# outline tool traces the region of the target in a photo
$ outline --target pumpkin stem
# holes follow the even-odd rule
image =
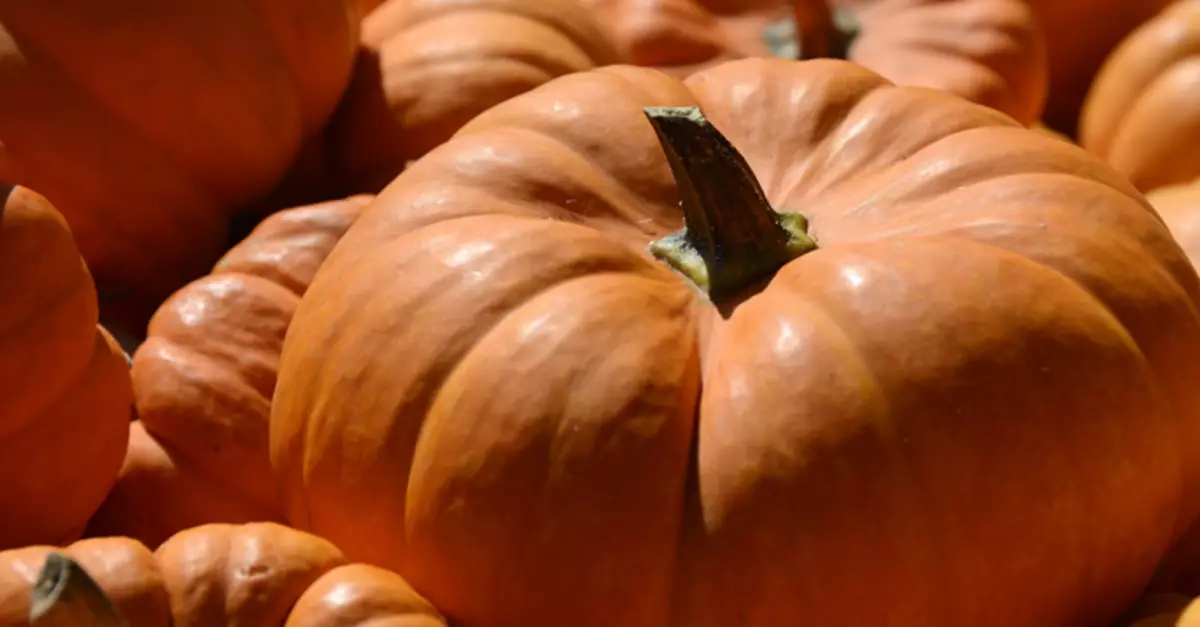
[[[685,220],[685,228],[652,243],[649,250],[652,254],[686,276],[701,289],[705,289],[714,302],[736,296],[795,258],[816,249],[816,242],[807,234],[808,220],[800,214],[776,212],[769,204],[761,187],[744,157],[705,117],[698,107],[649,107],[644,110],[660,141],[675,180]]]
[[[29,621],[33,625],[87,625],[91,627],[125,627],[126,623],[120,616],[111,600],[80,565],[70,557],[60,552],[51,552],[48,556],[32,588]]]
[[[765,27],[762,34],[764,42],[773,56],[792,59],[807,60],[822,58],[847,59],[850,49],[860,34],[860,25],[854,13],[846,8],[831,9],[824,0],[812,2],[797,2],[792,14]]]

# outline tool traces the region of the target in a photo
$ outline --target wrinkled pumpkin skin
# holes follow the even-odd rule
[[[1111,55],[1096,78],[1083,111],[1080,135],[1082,145],[1102,157],[1144,191],[1190,181],[1200,176],[1200,111],[1196,97],[1200,90],[1200,0],[1182,0],[1133,32]]]
[[[841,3],[855,15],[862,31],[848,50],[847,59],[874,70],[897,84],[939,88],[1000,110],[1028,125],[1039,118],[1046,96],[1046,47],[1029,8],[1020,0],[881,0],[872,2]],[[583,0],[616,34],[623,50],[634,62],[682,76],[715,63],[750,56],[772,56],[764,38],[764,29],[794,14],[796,23],[828,22],[827,0],[754,0],[734,3],[729,0]]]
[[[1179,247],[1130,183],[1080,148],[1022,128],[1002,114],[932,90],[897,87],[853,63],[752,59],[713,67],[681,83],[653,70],[618,66],[562,78],[485,112],[394,181],[353,226],[319,272],[297,312],[284,347],[271,421],[271,454],[289,521],[335,542],[348,556],[404,575],[455,624],[466,627],[783,625],[802,615],[811,625],[913,627],[1070,627],[1111,622],[1136,597],[1170,544],[1195,519],[1200,485],[1200,400],[1193,391],[1200,376],[1200,282]],[[726,319],[683,278],[645,254],[647,243],[680,227],[679,196],[642,107],[699,105],[750,162],[773,206],[806,214],[819,249],[790,263]]]
[[[174,536],[156,550],[155,555],[160,565],[171,602],[173,627],[185,627],[282,625],[299,596],[323,574],[346,562],[339,550],[326,540],[274,523],[252,523],[244,525],[210,524],[186,530]]]
[[[125,449],[125,435],[133,403],[127,359],[113,338],[98,323],[96,291],[65,220],[45,198],[22,186],[0,185],[0,478],[0,550],[34,544],[63,544],[78,539],[85,525],[115,481]]]
[[[353,0],[296,0],[291,2],[184,0],[133,0],[117,3],[70,0],[50,3],[0,0],[0,136],[10,149],[13,181],[37,189],[53,201],[67,218],[103,293],[102,306],[142,324],[163,298],[211,265],[223,250],[227,217],[269,192],[299,152],[303,141],[317,132],[333,112],[349,79],[357,44],[359,17]]]
[[[89,535],[127,535],[155,547],[180,530],[212,522],[234,523],[282,519],[268,457],[268,419],[282,343],[293,314],[316,270],[372,197],[357,197],[286,210],[267,218],[248,237],[224,256],[210,275],[189,284],[166,301],[151,321],[148,338],[134,355],[132,374],[139,419],[130,425],[129,450],[116,485],[88,526]]]
[[[1042,31],[1046,34],[1050,83],[1045,118],[1050,127],[1076,138],[1079,118],[1090,88],[1106,59],[1129,33],[1170,5],[1175,0],[1025,0],[1032,6]]]
[[[345,193],[378,192],[409,163],[445,141],[471,118],[495,104],[529,90],[559,76],[617,62],[620,58],[600,27],[576,0],[387,0],[364,20],[362,38],[365,49],[359,56],[352,83],[331,128],[332,162]]]

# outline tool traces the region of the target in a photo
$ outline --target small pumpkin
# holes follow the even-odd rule
[[[357,197],[286,210],[268,217],[243,241],[228,252],[208,276],[190,283],[166,301],[151,321],[148,338],[134,354],[132,376],[139,419],[129,426],[129,451],[115,486],[89,525],[89,535],[127,535],[155,547],[178,531],[207,523],[282,520],[268,458],[268,420],[280,350],[294,311],[318,267],[371,198]]]
[[[387,0],[362,22],[364,51],[359,55],[352,82],[330,130],[331,166],[345,193],[378,192],[411,162],[445,141],[472,117],[498,102],[534,88],[558,76],[617,62],[620,56],[591,16],[574,0]]]
[[[178,533],[154,553],[127,537],[84,540],[60,551],[40,546],[0,553],[0,624],[13,627],[28,626],[27,616],[45,617],[46,622],[31,622],[53,626],[204,627],[216,626],[345,627],[401,623],[415,627],[446,627],[437,611],[396,575],[362,564],[347,564],[338,549],[325,540],[271,522],[242,525],[205,525]]]
[[[998,109],[1027,124],[1037,121],[1046,97],[1046,64],[1044,43],[1031,12],[1022,0],[890,0],[839,4],[824,0],[757,0],[735,3],[724,0],[584,0],[616,34],[624,52],[636,63],[683,76],[714,63],[750,56],[777,56],[809,59],[823,57],[847,59],[876,71],[897,84],[938,88]]]
[[[1132,185],[1087,151],[1022,127],[1001,113],[934,90],[896,86],[867,69],[844,61],[749,59],[712,67],[681,82],[651,69],[617,66],[563,77],[483,113],[396,179],[348,231],[303,298],[285,342],[271,418],[271,456],[289,522],[333,540],[349,557],[394,570],[462,627],[782,625],[802,616],[813,625],[1066,627],[1107,624],[1135,599],[1169,547],[1195,521],[1200,500],[1200,361],[1200,280],[1167,230]]]
[[[76,540],[116,479],[125,448],[125,434],[133,402],[127,358],[112,337],[98,323],[97,297],[92,279],[63,218],[44,197],[24,187],[0,184],[0,478],[0,549],[43,543],[64,543]]]
[[[1196,107],[1196,94],[1200,92],[1200,0],[1181,0],[1134,31],[1109,57],[1092,86],[1081,119],[1081,145],[1101,156],[1144,191],[1190,181],[1200,176],[1200,151],[1195,150],[1200,138],[1200,108]]]
[[[1176,0],[1025,0],[1033,9],[1040,27],[1046,36],[1049,67],[1049,88],[1045,119],[1051,127],[1071,137],[1076,137],[1081,113],[1090,88],[1106,59],[1129,33],[1170,5]]]
[[[121,2],[0,0],[0,132],[10,152],[12,181],[38,190],[52,200],[67,218],[102,291],[102,309],[138,330],[163,298],[212,264],[224,248],[227,219],[269,192],[298,155],[305,140],[315,136],[333,112],[349,80],[357,43],[359,16],[353,0],[236,1],[182,0],[130,0]]]

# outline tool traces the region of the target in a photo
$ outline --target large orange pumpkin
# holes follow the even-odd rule
[[[363,564],[349,564],[335,546],[320,538],[272,523],[242,525],[206,525],[182,531],[153,553],[129,538],[86,539],[60,551],[42,545],[0,553],[0,623],[8,627],[26,627],[30,615],[44,617],[49,626],[206,627],[220,626],[337,627],[400,625],[407,627],[446,627],[438,613],[397,575]]]
[[[371,197],[357,197],[282,211],[266,219],[250,235],[222,258],[211,275],[193,282],[167,300],[151,321],[148,338],[133,356],[132,376],[139,419],[130,426],[128,451],[118,481],[89,525],[89,535],[127,535],[155,547],[178,531],[207,523],[282,520],[268,458],[268,419],[281,346],[293,313],[319,266]]]
[[[1200,499],[1199,280],[1168,231],[1130,183],[1081,148],[1023,128],[996,111],[933,90],[899,87],[850,62],[753,59],[716,66],[680,82],[654,70],[617,66],[561,78],[485,112],[395,180],[360,217],[322,267],[296,313],[283,353],[271,420],[271,454],[290,523],[329,538],[351,558],[394,569],[463,627],[780,625],[875,626],[1071,627],[1109,622],[1136,597],[1170,545],[1195,518]],[[667,158],[642,108],[700,106],[712,123],[686,108],[652,112]]]
[[[1200,0],[1181,0],[1156,18],[1137,29],[1111,55],[1093,84],[1081,118],[1080,139],[1083,146],[1107,159],[1112,166],[1144,190],[1190,181],[1200,175],[1200,107],[1196,104],[1200,91]]]
[[[617,62],[619,56],[600,28],[576,0],[387,0],[363,21],[363,46],[350,88],[330,130],[331,162],[344,193],[378,192],[409,163],[445,141],[471,118],[493,105],[559,76]]]
[[[113,338],[98,324],[97,297],[89,272],[80,255],[65,220],[45,198],[24,187],[0,184],[0,478],[0,549],[47,542],[64,543],[78,538],[84,526],[115,481],[125,449],[125,435],[133,403],[127,359]]]
[[[1043,38],[1036,29],[1032,12],[1021,0],[885,0],[843,4],[832,11],[829,0],[754,0],[744,3],[727,0],[584,0],[616,34],[622,47],[634,62],[683,76],[711,64],[745,56],[828,57],[848,59],[876,71],[896,83],[942,89],[998,109],[1029,125],[1039,118],[1046,96],[1046,62]]]
[[[1050,126],[1070,136],[1075,136],[1079,117],[1090,87],[1106,58],[1128,34],[1176,0],[1025,0],[1033,8],[1040,26],[1046,36],[1050,83],[1045,118]]]
[[[0,0],[0,138],[9,148],[14,182],[35,188],[52,200],[67,218],[102,291],[102,310],[119,305],[122,316],[142,321],[164,297],[213,263],[223,249],[227,217],[271,190],[309,137],[314,136],[335,109],[349,78],[356,49],[359,19],[353,0],[294,0],[284,3],[261,0],[129,0],[120,2]]]

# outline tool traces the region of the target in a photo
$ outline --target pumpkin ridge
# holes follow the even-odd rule
[[[580,32],[573,20],[552,20],[542,11],[529,11],[530,5],[525,3],[510,3],[494,2],[482,4],[468,0],[435,2],[435,8],[415,11],[418,15],[417,19],[405,22],[403,29],[407,30],[450,14],[477,13],[512,16],[542,25],[551,31],[560,34],[597,66],[615,62],[618,57],[614,50],[594,50],[588,45],[586,34]]]
[[[388,72],[395,72],[402,68],[410,72],[433,73],[445,71],[446,67],[464,63],[495,68],[518,65],[540,72],[545,75],[539,78],[543,81],[548,81],[557,76],[571,73],[575,70],[564,63],[558,65],[554,60],[545,59],[540,63],[532,61],[531,55],[506,53],[481,57],[478,52],[469,50],[443,54],[434,57],[419,56],[405,60],[401,63],[388,64]]]
[[[555,137],[541,129],[527,127],[513,128],[503,128],[506,133],[533,136],[579,157],[579,165],[586,165],[589,170],[588,174],[593,175],[609,184],[612,189],[622,193],[622,198],[607,198],[598,194],[594,198],[608,209],[608,214],[626,224],[640,231],[647,237],[655,237],[654,231],[646,229],[638,211],[629,211],[625,208],[636,208],[643,203],[636,192],[623,183],[611,172],[601,167],[580,148],[569,143],[562,138]],[[578,214],[578,209],[569,209],[553,202],[559,208],[559,213]],[[584,225],[599,231],[605,232],[595,226],[579,221],[560,219],[565,222]],[[655,226],[667,231],[677,227],[673,225],[668,225],[651,222]],[[598,216],[588,214],[587,218],[593,218]],[[487,183],[479,183],[481,188]],[[586,177],[579,176],[579,181]]]

